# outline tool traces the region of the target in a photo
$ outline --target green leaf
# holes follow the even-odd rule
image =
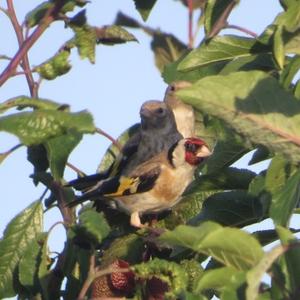
[[[300,28],[300,5],[299,1],[295,1],[289,5],[286,12],[283,13],[278,16],[275,21],[275,24],[277,24],[284,27],[287,31],[291,32],[295,32],[296,30]]]
[[[69,156],[72,151],[78,144],[82,138],[82,133],[80,133],[75,130],[70,130],[67,134],[49,139],[45,143],[45,147],[47,151],[47,154],[50,166],[51,172],[55,180],[59,180],[63,177],[65,166],[67,162]]]
[[[164,67],[180,58],[181,55],[187,50],[187,46],[172,34],[167,34],[159,31],[155,31],[152,33],[153,39],[151,43],[151,48],[155,55],[155,59],[156,67],[163,73]]]
[[[184,196],[182,200],[172,209],[172,213],[167,216],[166,218],[162,219],[159,223],[163,228],[172,229],[181,224],[185,224],[191,219],[199,214],[199,211],[201,211],[202,205],[205,199],[206,199],[217,191],[195,191],[192,193],[187,192],[188,194]]]
[[[210,222],[204,222],[203,224],[197,227],[193,227],[181,225],[172,231],[164,233],[161,237],[162,240],[173,244],[183,246],[212,257],[225,265],[225,266],[232,267],[238,270],[247,270],[258,262],[263,254],[263,250],[257,240],[253,237],[245,232],[235,228],[230,228],[222,227],[216,223]]]
[[[225,36],[217,36],[207,43],[203,43],[199,48],[192,50],[178,66],[178,70],[182,71],[199,67],[208,64],[220,61],[236,59],[242,57],[246,57],[251,56],[254,54],[265,53],[270,52],[270,49],[252,38],[239,37],[235,36],[227,35]]]
[[[89,113],[84,111],[76,113],[69,113],[61,111],[47,110],[37,110],[32,112],[26,112],[14,114],[0,118],[0,131],[5,131],[18,136],[22,143],[26,145],[34,145],[42,143],[50,138],[62,135],[72,129],[82,133],[93,133],[95,130],[93,123],[92,117]]]
[[[141,28],[144,26],[138,22],[138,21],[131,17],[119,11],[117,14],[116,18],[114,22],[114,24],[123,26],[127,27],[136,28]]]
[[[208,65],[193,69],[181,71],[182,70],[178,70],[178,66],[181,62],[188,54],[190,51],[187,50],[183,52],[183,53],[177,60],[173,62],[170,59],[170,63],[166,64],[163,70],[162,75],[163,78],[165,82],[169,84],[175,81],[179,81],[182,80],[187,81],[194,82],[204,77],[212,75],[215,75],[219,73],[227,62],[219,62],[213,63]]]
[[[187,275],[184,269],[179,265],[173,262],[155,258],[145,263],[139,264],[132,267],[133,270],[136,276],[142,279],[150,279],[154,277],[159,279],[168,284],[169,288],[168,292],[165,295],[166,299],[174,299],[182,292],[186,289],[188,281]]]
[[[299,201],[300,197],[300,171],[298,171],[287,180],[285,185],[280,192],[273,196],[273,197],[270,209],[270,216],[273,220],[276,225],[287,226],[294,209]]]
[[[58,291],[53,288],[49,292],[48,283],[49,285],[50,273],[50,269],[49,260],[50,262],[48,244],[49,232],[44,243],[43,244],[40,255],[40,262],[38,272],[38,276],[39,282],[43,292],[43,299],[47,300],[54,299],[59,299],[59,292],[61,291]],[[51,297],[50,295],[51,292]]]
[[[30,28],[31,28],[37,25],[45,15],[47,11],[55,5],[53,2],[49,1],[46,1],[40,4],[26,15],[25,18],[26,26]]]
[[[126,15],[119,13],[117,16],[115,23],[119,25],[127,26],[135,28],[141,28],[144,32],[152,37],[151,48],[155,55],[155,62],[158,69],[159,69],[161,73],[164,69],[164,67],[180,58],[180,56],[186,52],[187,46],[176,37],[174,35],[162,32],[162,31],[145,26],[137,21]]]
[[[74,41],[75,45],[77,48],[81,59],[88,58],[91,63],[95,63],[95,50],[97,38],[96,29],[86,24],[79,26],[70,24],[70,26],[73,30],[75,33]]]
[[[21,284],[26,287],[27,291],[28,289],[32,295],[36,294],[39,290],[38,276],[38,272],[40,260],[41,249],[45,241],[46,237],[44,233],[38,235],[24,251],[23,255],[20,261],[18,270],[19,272],[19,279]]]
[[[239,2],[240,1],[232,0],[219,1],[215,0],[208,0],[205,7],[204,14],[205,19],[204,23],[204,27],[206,34],[206,36],[209,36],[209,34],[217,24],[220,20],[220,17],[224,14],[228,7],[235,3]],[[226,19],[221,21],[226,22]],[[221,29],[223,28],[222,26]]]
[[[12,297],[16,294],[14,287],[14,282],[16,274],[16,269],[25,249],[31,245],[37,234],[42,231],[43,213],[41,202],[39,200],[34,202],[20,213],[9,223],[4,232],[3,238],[0,241],[0,298]]]
[[[271,53],[263,53],[259,54],[251,55],[244,57],[239,57],[233,60],[228,62],[224,67],[219,74],[225,75],[229,74],[233,72],[242,71],[261,70],[267,72],[271,72],[276,70],[276,67]]]
[[[258,147],[253,154],[249,162],[248,161],[248,165],[252,165],[268,159],[270,158],[270,151],[264,146],[259,145]]]
[[[0,104],[0,113],[3,113],[9,109],[15,107],[19,110],[23,109],[28,107],[37,109],[56,110],[60,108],[61,107],[68,107],[67,105],[63,105],[50,100],[38,98],[32,98],[25,96],[20,96],[18,97],[12,98]]]
[[[277,26],[276,31],[275,29],[274,36],[273,51],[275,60],[277,63],[280,69],[283,69],[285,62],[285,55],[283,37],[283,27],[281,26]]]
[[[109,234],[110,230],[110,229],[103,215],[103,214],[97,212],[93,210],[84,210],[79,216],[79,225],[75,227],[75,230],[80,237],[93,244],[96,245],[100,244],[105,237]]]
[[[300,80],[298,80],[295,86],[294,94],[297,99],[300,100]]]
[[[137,40],[134,35],[133,35],[126,30],[120,26],[114,25],[110,25],[112,26],[105,26],[100,28],[96,28],[97,42],[103,44],[108,45],[119,44],[133,41],[137,41]]]
[[[35,145],[28,147],[27,152],[27,159],[34,167],[34,173],[42,172],[46,171],[49,167],[49,163],[47,155],[47,152],[43,144],[38,144],[40,145]],[[34,183],[36,184],[39,182],[34,179]]]
[[[280,3],[285,10],[299,0],[279,0]]]
[[[206,199],[203,204],[201,212],[191,220],[189,223],[194,225],[198,225],[206,221],[214,221],[227,226],[236,226],[241,227],[245,226],[261,221],[264,217],[264,208],[259,198],[255,196],[249,194],[245,191],[228,191],[226,192],[222,192],[216,193]]]
[[[203,123],[201,128],[196,131],[196,135],[202,137],[208,144],[213,149],[213,153],[207,160],[205,164],[201,170],[204,174],[214,173],[218,172],[224,168],[231,165],[249,151],[249,145],[235,132],[221,120],[203,115]],[[199,113],[197,113],[196,116],[197,122],[199,119]]]
[[[90,2],[86,0],[64,0],[65,4],[63,6],[61,10],[64,14],[65,13],[72,11],[76,8],[76,6],[80,7],[80,8],[85,6],[85,5]]]
[[[294,33],[292,33],[284,32],[283,37],[285,49],[286,54],[296,54],[300,55],[300,49],[299,45],[300,39],[300,29],[299,29]]]
[[[40,75],[43,78],[48,80],[52,80],[59,76],[66,74],[71,68],[71,65],[70,65],[68,60],[70,55],[70,51],[68,50],[63,50],[42,64],[34,68]]]
[[[198,282],[196,289],[197,293],[199,293],[206,290],[212,289],[214,290],[221,291],[227,286],[232,284],[233,277],[238,274],[243,274],[243,272],[237,270],[231,267],[221,267],[223,268],[219,268],[211,270],[206,270]]]
[[[185,269],[188,276],[188,283],[187,290],[193,292],[195,292],[197,287],[197,284],[199,280],[202,276],[204,272],[204,271],[200,264],[199,265],[199,261],[195,259],[189,259],[191,260],[185,259],[180,262],[180,265]]]
[[[188,190],[188,193],[192,193],[199,190],[203,191],[208,190],[222,190],[220,189],[229,190],[242,189],[247,190],[250,183],[257,174],[247,169],[239,169],[230,167],[225,169],[224,169],[217,172],[199,176],[195,181],[193,181]]]
[[[259,296],[259,289],[261,281],[263,276],[271,266],[278,257],[284,253],[285,249],[281,246],[277,246],[277,247],[273,249],[269,252],[265,253],[256,266],[248,272],[246,276],[248,285],[246,289],[246,296],[247,300],[256,300],[260,299]]]
[[[285,183],[288,176],[287,171],[287,166],[288,164],[285,158],[281,155],[276,155],[272,160],[268,168],[265,179],[265,189],[273,195],[275,195],[281,190]]]
[[[140,236],[136,234],[127,234],[129,235],[122,236],[113,240],[109,248],[105,250],[103,254],[102,261],[106,266],[110,264],[117,259],[122,259],[126,261],[131,265],[137,263],[141,261],[144,250],[144,243]]]
[[[285,252],[284,257],[286,263],[287,269],[287,274],[286,272],[287,279],[288,284],[289,282],[290,288],[292,293],[296,294],[299,287],[300,281],[300,272],[299,261],[300,257],[299,242],[292,232],[286,228],[277,225],[276,230],[278,233],[282,246],[288,248],[288,251]]]
[[[178,97],[201,111],[209,114],[223,120],[233,128],[249,142],[264,145],[274,152],[279,152],[289,157],[292,162],[298,162],[300,159],[300,137],[298,134],[300,127],[300,105],[299,101],[290,94],[281,88],[278,82],[272,77],[260,71],[253,71],[251,72],[238,72],[230,74],[226,76],[211,76],[200,80],[192,86],[177,92]]]
[[[137,9],[141,16],[144,21],[146,21],[147,20],[150,13],[152,9],[156,2],[156,0],[150,0],[146,1],[142,0],[133,0],[135,4],[136,9]]]
[[[295,76],[299,70],[300,68],[300,57],[299,55],[295,55],[283,70],[280,76],[280,82],[284,89],[289,90],[292,84],[292,81]]]

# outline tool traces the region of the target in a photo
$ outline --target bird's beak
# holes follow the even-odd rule
[[[203,145],[200,150],[196,155],[198,158],[202,158],[210,156],[212,153],[206,145]]]
[[[140,115],[147,118],[147,117],[151,117],[152,113],[149,109],[145,108],[142,107],[140,111]]]

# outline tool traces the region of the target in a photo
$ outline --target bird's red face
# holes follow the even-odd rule
[[[187,138],[185,144],[184,143],[185,151],[185,160],[191,165],[196,166],[200,164],[205,158],[211,155],[211,153],[206,143],[202,140],[198,138]]]

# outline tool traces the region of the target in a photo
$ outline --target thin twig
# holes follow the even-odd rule
[[[110,140],[119,150],[120,152],[122,149],[122,145],[120,143],[107,133],[102,130],[103,129],[97,128],[96,127],[96,132],[99,133],[99,134],[104,136]]]
[[[85,298],[86,293],[87,293],[90,286],[96,277],[95,276],[95,254],[92,254],[90,257],[90,259],[88,275],[81,289],[77,299],[80,300],[84,300]]]
[[[257,37],[257,34],[254,32],[240,26],[236,25],[229,24],[224,27],[227,29],[234,29],[238,30],[255,38]]]
[[[22,146],[24,145],[22,144],[18,144],[16,145],[10,149],[2,153],[0,153],[1,157],[2,155],[2,160],[8,156],[16,150]]]
[[[8,10],[2,7],[0,7],[0,12],[3,12],[6,16],[10,17],[9,16]]]
[[[70,207],[68,207],[67,202],[65,198],[65,194],[62,186],[59,182],[55,181],[54,180],[51,186],[51,190],[54,194],[55,193],[57,199],[58,207],[62,215],[64,223],[70,225],[74,222],[75,215]]]
[[[66,164],[69,168],[73,170],[80,176],[86,176],[86,174],[78,168],[72,164],[68,162]]]
[[[222,29],[226,28],[226,27],[228,24],[227,20],[231,12],[237,3],[236,1],[233,1],[228,4],[228,5],[224,10],[221,15],[218,19],[214,24],[211,30],[207,35],[206,38],[209,39],[213,37],[219,33]]]
[[[15,31],[17,38],[19,46],[20,48],[24,41],[24,39],[22,29],[22,28],[19,23],[16,15],[12,0],[7,0],[7,8],[9,16],[10,19]],[[27,52],[25,52],[21,61],[21,65],[24,70],[30,93],[33,98],[37,98],[37,91],[35,88],[35,84],[34,79],[31,72],[28,57]]]
[[[191,50],[193,47],[194,42],[193,31],[193,0],[187,0],[188,8],[188,46]]]
[[[90,267],[88,276],[84,283],[82,288],[78,296],[77,300],[84,300],[85,298],[85,296],[90,286],[96,278],[112,274],[113,273],[127,273],[131,271],[131,270],[127,268],[123,268],[109,267],[105,269],[102,270],[97,267],[95,269],[95,266],[91,264],[91,259],[90,262]],[[91,258],[92,260],[92,257],[95,264],[94,254],[93,256],[92,254]]]
[[[18,51],[10,62],[0,76],[0,86],[2,86],[10,77],[15,71],[20,62],[28,51],[38,39],[47,28],[55,19],[57,14],[64,3],[64,1],[55,1],[55,5],[49,8],[42,19],[37,27],[31,35],[23,42]]]

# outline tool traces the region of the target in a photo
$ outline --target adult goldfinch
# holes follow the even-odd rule
[[[195,116],[193,108],[189,105],[184,103],[176,96],[176,92],[181,89],[191,86],[191,83],[186,81],[178,81],[170,84],[167,89],[165,93],[164,101],[173,112],[175,117],[177,128],[184,138],[188,137],[195,136]]]
[[[122,175],[109,178],[100,182],[70,204],[73,206],[88,200],[94,200],[97,208],[97,201],[104,201],[103,197],[115,203],[117,208],[125,212],[130,215],[130,222],[132,226],[138,227],[142,227],[140,216],[147,213],[157,213],[173,207],[181,198],[182,194],[188,185],[192,182],[195,169],[211,153],[204,141],[198,138],[186,138],[174,143],[168,150],[165,150],[139,165],[129,172],[127,176]],[[72,187],[72,182],[69,183]]]

